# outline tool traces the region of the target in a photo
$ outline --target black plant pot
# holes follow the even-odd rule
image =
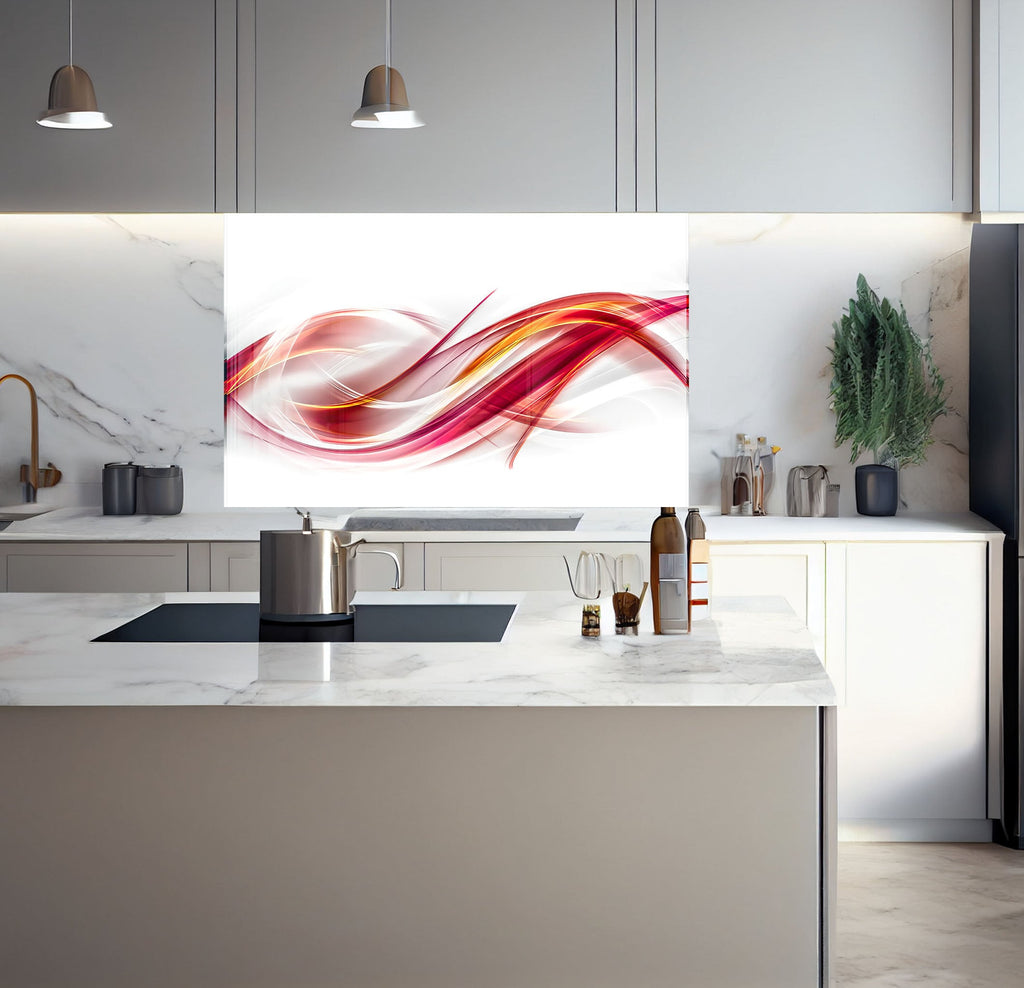
[[[867,464],[856,467],[855,474],[856,505],[858,513],[867,516],[891,516],[896,514],[898,505],[898,471],[891,467],[878,464]]]

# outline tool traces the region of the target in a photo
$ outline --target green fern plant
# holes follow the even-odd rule
[[[833,375],[828,398],[836,416],[835,445],[852,442],[851,463],[866,450],[873,451],[877,463],[890,458],[901,466],[924,461],[926,448],[932,443],[931,429],[937,417],[946,413],[945,382],[933,363],[929,342],[924,342],[912,331],[901,303],[898,309],[885,298],[880,300],[862,274],[858,276],[856,298],[850,299],[847,312],[833,326],[834,332],[831,363]]]

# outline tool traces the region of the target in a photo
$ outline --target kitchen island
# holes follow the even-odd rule
[[[801,622],[773,598],[723,600],[691,636],[581,639],[579,602],[552,594],[525,594],[501,643],[191,644],[92,643],[90,639],[167,600],[245,600],[247,595],[6,595],[0,603],[0,812],[5,829],[0,937],[6,975],[16,985],[139,985],[566,986],[827,985],[834,833],[833,690]]]

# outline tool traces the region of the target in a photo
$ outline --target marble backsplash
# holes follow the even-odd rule
[[[970,225],[959,215],[705,215],[690,216],[691,364],[689,460],[691,503],[718,507],[718,455],[729,455],[736,433],[763,434],[783,449],[779,459],[780,478],[769,504],[772,513],[784,513],[784,475],[794,464],[825,463],[842,489],[841,512],[853,515],[853,470],[848,451],[833,445],[833,418],[827,407],[831,329],[852,293],[860,271],[878,293],[903,300],[914,329],[933,338],[935,358],[950,387],[951,414],[939,421],[927,463],[902,472],[902,496],[911,510],[967,510],[966,407],[968,343],[967,268]],[[40,501],[63,505],[99,505],[101,464],[122,459],[184,466],[186,511],[216,511],[223,503],[223,221],[219,215],[0,215],[0,291],[5,319],[0,336],[0,373],[19,372],[35,383],[40,396],[40,461],[52,460],[65,474],[60,486],[40,492]],[[25,389],[10,382],[0,389],[0,505],[18,501],[17,466],[28,457],[28,415]]]
[[[0,296],[3,306],[3,329],[0,333],[0,373],[19,372],[35,385],[39,398],[40,461],[53,461],[65,474],[59,486],[40,491],[40,502],[63,505],[99,505],[102,463],[130,459],[146,463],[181,463],[185,475],[185,511],[210,510],[222,505],[223,223],[219,215],[0,215]],[[17,464],[29,461],[28,394],[17,382],[7,382],[0,391],[0,505],[20,500]]]
[[[968,261],[971,224],[958,214],[795,215],[691,215],[690,220],[691,325],[690,494],[695,504],[720,505],[720,471],[717,457],[732,454],[737,432],[764,436],[783,449],[777,459],[777,480],[768,504],[770,514],[785,514],[785,479],[791,466],[823,463],[840,489],[840,514],[856,514],[850,446],[834,447],[834,415],[828,410],[832,330],[855,291],[856,275],[862,272],[876,293],[904,303],[911,324],[920,335],[933,337],[933,353],[949,388],[950,414],[938,420],[926,463],[901,470],[901,496],[907,509],[918,511],[967,511]]]

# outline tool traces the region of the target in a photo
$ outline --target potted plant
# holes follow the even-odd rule
[[[945,383],[932,361],[930,342],[923,342],[911,328],[902,304],[897,308],[887,298],[879,299],[862,274],[858,276],[856,297],[850,299],[847,312],[833,325],[832,380],[828,397],[836,416],[835,445],[851,441],[851,463],[869,449],[874,455],[875,464],[856,467],[857,512],[867,515],[895,515],[898,504],[898,466],[923,462],[935,419],[946,412]]]

